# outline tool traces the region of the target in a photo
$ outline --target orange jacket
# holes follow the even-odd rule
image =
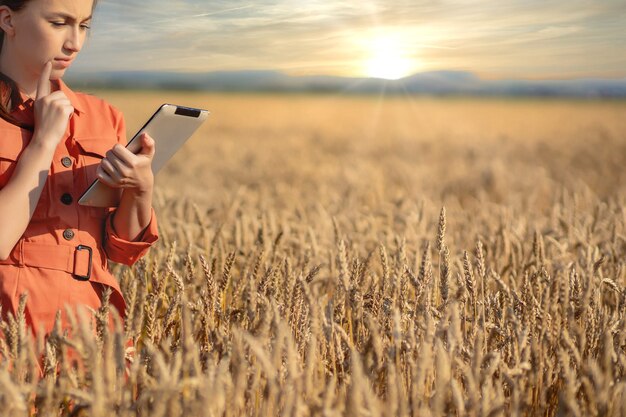
[[[158,239],[156,216],[153,209],[150,223],[135,241],[123,240],[116,233],[111,222],[116,208],[96,208],[79,205],[77,201],[81,194],[96,177],[96,169],[100,161],[116,143],[126,144],[125,122],[120,111],[97,97],[72,91],[60,80],[52,85],[66,93],[75,110],[64,137],[57,146],[47,180],[29,225],[7,259],[0,262],[0,299],[3,317],[9,312],[16,313],[21,292],[28,291],[25,314],[27,323],[35,335],[42,329],[46,334],[52,329],[57,309],[61,309],[64,324],[66,319],[64,305],[85,305],[95,309],[100,308],[103,285],[113,288],[109,303],[125,318],[126,305],[118,283],[108,269],[107,259],[128,265],[135,263]],[[31,139],[33,133],[0,119],[0,189],[8,182],[22,151]],[[19,120],[34,124],[33,100],[28,98],[11,113]],[[91,269],[89,265],[91,248]]]

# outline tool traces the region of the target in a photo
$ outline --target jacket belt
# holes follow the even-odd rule
[[[56,244],[57,245],[31,242],[20,240],[13,249],[8,259],[4,260],[0,260],[0,264],[11,264],[19,266],[25,266],[43,268],[65,271],[72,274],[76,279],[83,280],[88,280],[91,276],[92,266],[93,262],[101,262],[100,254],[98,250],[93,251],[91,247],[84,245],[71,246]]]

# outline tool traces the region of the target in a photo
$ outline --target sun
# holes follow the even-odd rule
[[[415,62],[408,53],[405,42],[401,37],[392,35],[381,35],[373,39],[368,43],[367,50],[368,56],[364,62],[363,72],[369,77],[393,80],[402,78],[411,74],[415,67]]]

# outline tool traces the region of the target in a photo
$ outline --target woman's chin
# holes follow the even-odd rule
[[[62,69],[53,69],[51,72],[50,79],[53,80],[59,79],[63,77],[65,73],[66,69],[64,68]]]

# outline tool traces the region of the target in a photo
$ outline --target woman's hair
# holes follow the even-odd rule
[[[10,113],[13,107],[20,104],[21,98],[17,84],[12,79],[1,72],[0,73],[0,117],[8,122],[33,131],[33,126],[22,123],[13,118]],[[14,11],[18,11],[22,9],[29,0],[0,0],[0,6],[3,5],[7,6]],[[1,52],[5,34],[3,30],[0,30],[0,54]]]
[[[32,131],[35,128],[31,125],[20,122],[11,116],[11,112],[13,108],[21,103],[21,96],[19,92],[19,88],[13,79],[0,72],[0,118],[1,118],[10,123]],[[11,10],[16,11],[23,9],[30,0],[0,0],[0,6],[8,6]],[[2,48],[5,32],[0,30],[0,53],[2,52]],[[93,4],[92,9],[95,8],[98,0],[93,0]]]

